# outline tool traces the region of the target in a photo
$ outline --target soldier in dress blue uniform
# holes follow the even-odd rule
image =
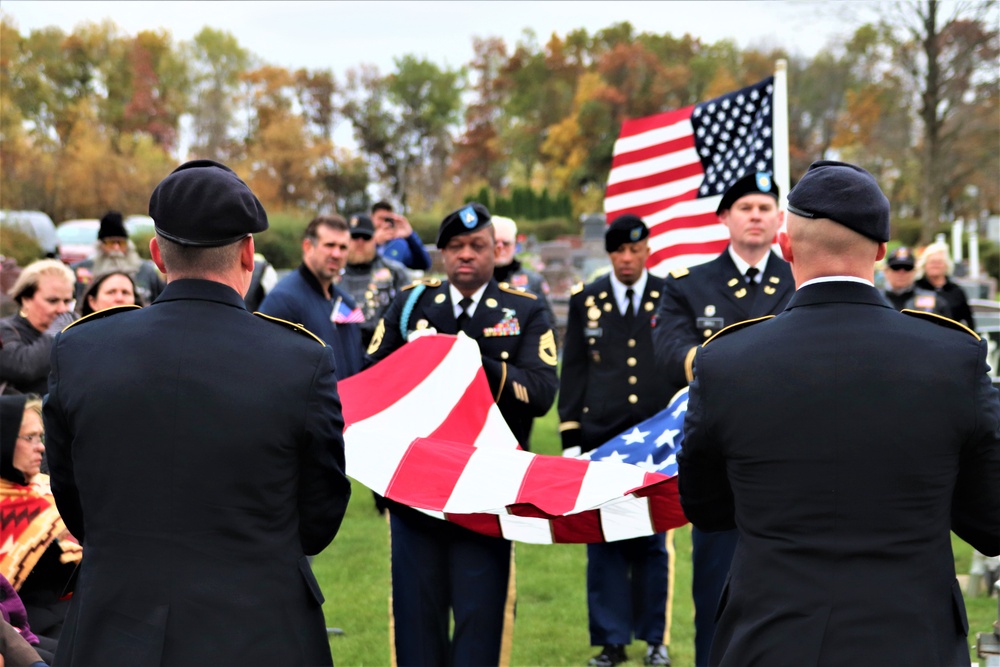
[[[246,184],[225,166],[205,159],[182,164],[155,188],[148,208],[157,229],[150,248],[154,263],[167,275],[167,286],[151,306],[106,309],[79,320],[56,337],[44,415],[52,490],[65,524],[87,549],[55,660],[63,665],[189,665],[193,664],[304,665],[332,664],[322,605],[324,599],[306,557],[324,550],[337,533],[347,506],[351,486],[344,472],[343,423],[332,350],[300,326],[247,312],[244,301],[254,267],[253,234],[268,228],[266,212]]]
[[[557,389],[555,340],[544,310],[535,296],[493,280],[495,240],[487,208],[473,203],[448,215],[441,224],[437,240],[449,280],[425,279],[406,288],[396,297],[376,329],[368,350],[369,361],[378,362],[416,336],[433,333],[456,334],[461,331],[478,342],[486,377],[502,415],[521,446],[527,450],[531,421],[549,411]],[[396,655],[399,665],[479,665],[498,664],[504,646],[509,653],[514,596],[510,580],[512,553],[510,541],[486,536],[390,502],[392,593]],[[449,612],[454,613],[454,636],[449,640]]]
[[[694,356],[698,347],[720,329],[744,320],[781,312],[795,289],[789,265],[770,249],[783,222],[783,212],[778,209],[779,191],[768,173],[754,173],[737,180],[724,195],[717,210],[718,219],[729,228],[731,244],[715,259],[699,266],[671,271],[664,285],[664,293],[656,314],[653,333],[657,361],[672,392],[683,388],[692,378]],[[696,633],[696,662],[699,667],[706,665],[715,623],[715,612],[736,543],[736,531],[706,534],[695,527],[692,532],[693,586]]]
[[[678,465],[679,492],[684,513],[704,530],[738,529],[740,537],[720,605],[710,661],[714,665],[969,665],[968,622],[952,554],[951,531],[985,554],[1000,554],[1000,400],[987,375],[987,342],[958,322],[930,313],[892,310],[874,286],[874,264],[885,255],[890,229],[890,206],[871,174],[849,163],[815,162],[790,193],[788,229],[778,239],[798,287],[783,313],[730,327],[698,349]]]
[[[606,230],[605,243],[613,271],[587,285],[574,287],[570,300],[559,395],[560,432],[565,455],[572,456],[591,450],[663,409],[672,397],[671,388],[660,378],[654,358],[651,322],[665,279],[652,275],[644,268],[649,255],[648,228],[639,217],[629,214],[616,218]],[[635,638],[648,642],[645,664],[670,665],[665,639],[669,637],[666,613],[669,585],[668,535],[659,535],[588,545],[587,588],[591,645],[604,648],[589,664],[606,667],[627,661],[625,647]]]

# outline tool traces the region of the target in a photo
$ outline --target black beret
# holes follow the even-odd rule
[[[352,237],[363,237],[370,240],[374,235],[374,225],[372,220],[366,213],[357,213],[351,215],[349,221],[350,232]]]
[[[266,212],[249,187],[229,167],[210,160],[194,160],[179,166],[154,189],[149,204],[149,214],[154,220],[156,232],[165,238],[185,246],[212,247],[231,244],[251,234],[267,230],[268,224]]]
[[[624,244],[637,242],[650,236],[648,228],[638,216],[631,214],[624,214],[614,219],[605,232],[605,248],[608,253],[615,251]]]
[[[444,218],[439,228],[436,244],[437,248],[444,248],[452,237],[474,232],[491,224],[489,211],[486,207],[478,203],[473,202],[451,213]]]
[[[901,246],[893,251],[887,256],[886,261],[887,266],[891,268],[903,268],[907,270],[912,270],[915,266],[915,258],[912,251],[907,247]]]
[[[831,161],[818,161],[813,163],[790,193],[788,200],[788,211],[798,216],[811,219],[824,218],[830,219],[876,241],[887,242],[890,236],[890,205],[873,176],[864,169],[847,163]]]
[[[767,172],[757,172],[745,176],[736,181],[724,194],[716,212],[718,214],[730,208],[739,198],[749,194],[767,194],[779,200],[779,187],[774,182],[771,174]]]
[[[128,234],[124,224],[122,214],[116,211],[109,211],[101,219],[98,235],[98,239],[113,238],[128,238]]]

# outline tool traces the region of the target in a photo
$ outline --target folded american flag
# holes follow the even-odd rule
[[[650,255],[647,266],[654,274],[663,275],[675,268],[691,266],[712,259],[725,249],[729,236],[727,228],[719,222],[715,213],[722,195],[734,182],[748,173],[774,171],[773,103],[774,99],[774,77],[696,105],[657,115],[625,121],[613,149],[613,159],[605,195],[604,208],[608,222],[626,212],[643,217],[650,229]]]
[[[576,543],[612,541],[658,533],[687,523],[679,506],[672,451],[648,452],[641,458],[642,467],[613,460],[637,454],[643,427],[617,444],[617,455],[602,448],[591,454],[608,460],[585,460],[535,454],[521,450],[492,398],[476,342],[464,336],[431,335],[410,342],[373,367],[341,382],[348,475],[385,497],[480,532],[529,543]],[[642,436],[649,446],[669,444],[668,428]],[[674,433],[675,450],[681,438]]]

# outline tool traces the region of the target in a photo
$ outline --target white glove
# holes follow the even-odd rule
[[[423,336],[429,335],[433,335],[437,334],[436,329],[432,327],[428,327],[423,329],[417,329],[409,333],[407,337],[407,342],[411,342]]]

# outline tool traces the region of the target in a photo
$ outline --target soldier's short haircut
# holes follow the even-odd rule
[[[318,227],[323,226],[338,231],[350,231],[350,228],[346,220],[338,214],[316,216],[306,227],[303,234],[303,240],[309,240],[315,243],[318,239]]]

